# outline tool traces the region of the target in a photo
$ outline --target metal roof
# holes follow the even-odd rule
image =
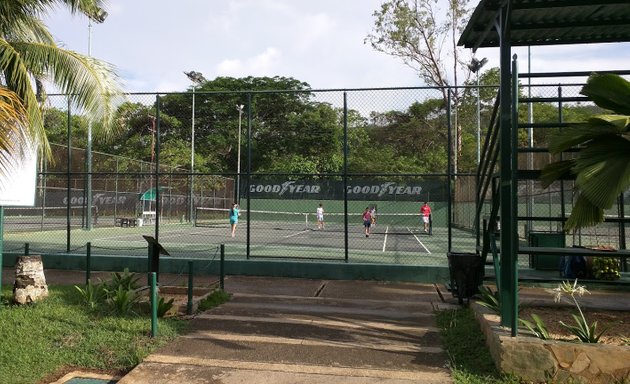
[[[491,47],[499,47],[499,36],[495,24],[502,4],[511,3],[511,46],[526,46],[587,43],[622,42],[630,41],[630,0],[480,0],[464,31],[460,37],[458,44],[468,48]]]

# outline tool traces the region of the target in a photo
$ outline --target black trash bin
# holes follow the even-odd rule
[[[473,296],[479,292],[479,286],[483,284],[484,270],[484,263],[481,257],[475,253],[449,253],[448,256],[449,269],[451,282],[451,289],[453,296],[458,298],[459,304],[463,304],[464,297],[468,301]]]

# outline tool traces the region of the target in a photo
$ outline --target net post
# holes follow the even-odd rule
[[[24,255],[26,256],[30,255],[30,245],[27,241],[24,245]]]

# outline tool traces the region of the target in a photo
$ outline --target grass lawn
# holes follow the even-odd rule
[[[461,308],[456,310],[446,310],[437,312],[437,322],[440,329],[444,346],[449,356],[453,379],[455,384],[519,384],[520,380],[514,377],[500,374],[496,368],[493,360],[485,343],[484,337],[471,309]]]
[[[110,372],[126,372],[136,365],[153,350],[169,341],[185,328],[186,322],[175,319],[160,319],[158,326],[158,337],[154,339],[150,337],[150,315],[122,317],[102,315],[89,310],[82,302],[78,291],[72,286],[49,286],[50,295],[46,300],[32,305],[20,306],[7,304],[11,294],[11,286],[4,286],[0,311],[0,383],[36,383],[71,367],[82,369],[102,370]]]

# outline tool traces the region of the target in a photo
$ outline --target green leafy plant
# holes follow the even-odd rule
[[[531,314],[531,316],[533,323],[527,320],[519,318],[519,323],[526,328],[535,336],[543,340],[547,340],[551,339],[547,328],[543,320],[539,316],[535,314]]]
[[[585,293],[589,293],[584,286],[578,286],[577,284],[578,280],[576,278],[573,284],[567,281],[563,281],[557,288],[553,289],[554,299],[557,302],[561,301],[564,295],[568,295],[578,310],[579,316],[574,314],[572,315],[577,325],[568,325],[561,320],[559,324],[569,331],[579,339],[577,340],[587,343],[598,343],[600,338],[605,332],[606,330],[597,333],[597,321],[596,321],[589,325],[579,304],[576,298],[576,295],[581,296]]]
[[[76,285],[74,287],[79,293],[84,303],[92,310],[96,310],[104,301],[106,297],[106,293],[102,284],[96,284],[92,283],[92,281],[88,279],[88,281],[84,289]]]
[[[114,291],[106,289],[107,297],[106,302],[110,310],[110,313],[122,316],[126,316],[137,313],[133,309],[139,298],[135,291],[126,289],[121,285]]]
[[[618,258],[610,257],[597,257],[593,259],[593,274],[596,279],[607,280],[616,280],[620,278],[620,261]]]
[[[548,147],[552,154],[559,154],[571,148],[578,148],[575,156],[549,164],[542,171],[541,178],[544,189],[562,178],[575,177],[576,202],[564,227],[568,231],[601,223],[604,219],[604,210],[610,208],[617,200],[619,194],[627,190],[630,184],[630,83],[619,75],[593,73],[580,92],[600,107],[614,112],[614,114],[602,114],[590,117],[587,122],[573,125],[554,134]]]
[[[174,298],[171,298],[168,302],[167,300],[166,302],[164,297],[160,297],[158,302],[157,305],[157,316],[160,317],[164,317],[173,306],[174,302]]]
[[[480,298],[477,303],[491,310],[496,313],[500,313],[500,303],[498,291],[493,292],[491,288],[483,285],[479,287]]]
[[[119,287],[121,287],[126,290],[136,290],[139,286],[138,281],[140,277],[133,272],[129,272],[129,268],[125,268],[122,273],[116,272],[112,274],[112,278],[107,284],[107,288],[111,291],[117,291]]]

